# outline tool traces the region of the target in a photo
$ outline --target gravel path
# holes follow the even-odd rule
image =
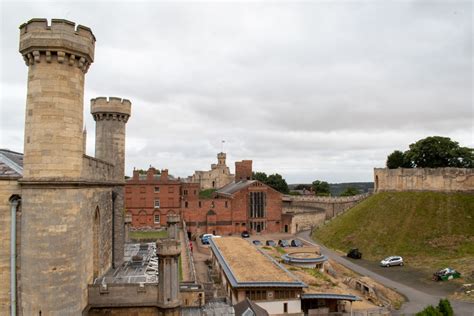
[[[401,277],[395,277],[389,274],[390,271],[381,271],[373,264],[364,264],[365,267],[360,264],[356,261],[349,260],[344,256],[321,245],[319,245],[322,253],[332,259],[352,270],[358,273],[369,277],[382,284],[395,290],[405,296],[408,300],[399,311],[392,313],[395,315],[409,315],[420,311],[428,305],[437,305],[440,299],[444,297],[443,292],[444,290],[422,282],[416,277],[411,278]],[[451,301],[455,315],[466,316],[474,316],[474,304],[465,302],[455,301]],[[304,231],[297,234],[298,237],[312,244],[317,245],[311,238],[309,231]],[[400,276],[401,274],[393,273],[391,274]]]

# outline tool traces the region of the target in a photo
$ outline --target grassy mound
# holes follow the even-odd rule
[[[465,273],[471,274],[474,269],[474,195],[457,193],[415,192],[391,192],[375,194],[362,202],[344,214],[314,232],[313,238],[332,248],[346,252],[349,248],[356,247],[362,252],[365,259],[372,260],[379,260],[390,255],[403,255],[407,264],[432,270],[446,266],[451,266]]]

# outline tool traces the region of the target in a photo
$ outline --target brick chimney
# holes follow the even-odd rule
[[[133,180],[137,180],[138,182],[139,178],[139,170],[134,169],[133,172]]]
[[[150,166],[148,170],[147,169],[147,173],[146,176],[147,180],[153,180],[154,178],[155,173],[156,175],[156,170],[155,168]]]
[[[168,169],[162,169],[161,172],[160,180],[163,181],[167,181],[169,178]]]
[[[243,160],[239,162],[235,162],[235,180],[236,182],[244,180],[251,180],[252,178],[252,160]]]

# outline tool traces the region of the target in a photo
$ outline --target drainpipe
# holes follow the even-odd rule
[[[11,246],[10,253],[11,257],[10,264],[11,264],[10,271],[10,296],[11,316],[15,316],[16,314],[16,254],[16,215],[17,211],[21,198],[17,196],[13,196],[10,198],[11,212],[11,231],[10,240]]]
[[[112,268],[115,269],[115,255],[114,257],[115,249],[114,251],[115,245],[115,201],[117,196],[116,192],[112,192]]]

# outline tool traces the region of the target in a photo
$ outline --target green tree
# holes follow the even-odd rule
[[[312,182],[313,192],[314,190],[316,195],[325,196],[330,195],[330,188],[328,182],[318,180],[314,180],[316,181]]]
[[[252,177],[255,180],[257,180],[263,183],[266,183],[268,178],[265,172],[253,172]]]
[[[454,314],[454,312],[448,299],[442,299],[439,301],[438,308],[439,312],[444,316],[453,316]]]
[[[431,305],[428,306],[420,312],[414,315],[419,316],[443,316],[439,310]]]
[[[266,184],[278,191],[285,194],[289,193],[289,190],[288,185],[286,181],[280,174],[276,173],[268,176]]]
[[[348,187],[339,195],[342,196],[353,196],[361,193],[359,191],[357,188],[353,187]]]
[[[390,154],[387,158],[386,164],[387,168],[391,169],[402,168],[412,168],[412,166],[410,160],[408,159],[406,154],[399,150],[396,150]]]
[[[298,184],[295,188],[295,190],[304,190],[302,189],[310,190],[312,186],[313,185],[307,184]]]
[[[460,147],[458,142],[452,141],[449,137],[434,136],[430,136],[410,145],[406,155],[407,159],[412,163],[414,167],[423,168],[457,167],[468,168],[474,168],[474,151],[472,148]]]

